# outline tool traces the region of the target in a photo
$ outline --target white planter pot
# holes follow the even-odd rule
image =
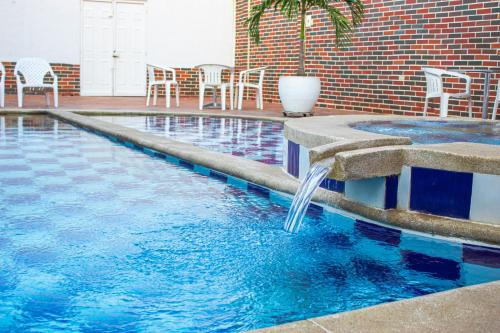
[[[286,114],[291,115],[299,115],[311,113],[319,97],[321,89],[321,83],[319,78],[315,77],[291,76],[282,76],[279,80],[279,91],[280,99]]]

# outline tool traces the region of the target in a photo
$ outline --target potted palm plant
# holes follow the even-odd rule
[[[299,41],[298,69],[295,76],[281,76],[279,82],[279,95],[286,115],[305,115],[310,114],[320,95],[321,85],[319,78],[306,76],[305,66],[306,42],[306,18],[310,9],[319,8],[326,11],[335,30],[335,45],[340,48],[350,44],[354,28],[361,23],[364,13],[364,6],[362,0],[262,0],[261,3],[253,6],[249,17],[246,22],[250,37],[258,44],[260,43],[260,27],[261,19],[268,8],[278,11],[289,20],[298,20],[300,24]],[[339,8],[339,3],[343,3],[346,8]]]

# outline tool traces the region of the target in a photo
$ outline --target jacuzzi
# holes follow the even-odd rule
[[[498,243],[500,238],[500,122],[469,120],[388,116],[333,116],[291,120],[285,123],[284,169],[293,176],[302,180],[314,162],[329,160],[333,169],[321,186],[319,197],[332,204],[400,226],[426,232],[476,239]]]

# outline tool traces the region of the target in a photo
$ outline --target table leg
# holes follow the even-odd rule
[[[490,74],[491,73],[487,72],[485,73],[484,84],[483,102],[482,109],[482,119],[487,119],[488,117],[488,109],[490,82]]]
[[[213,89],[212,100],[212,102],[204,105],[204,108],[211,109],[215,109],[220,108],[220,104],[217,101],[217,90],[215,89]]]

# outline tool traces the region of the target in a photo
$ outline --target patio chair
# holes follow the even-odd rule
[[[2,63],[0,61],[0,107],[2,107],[2,109],[5,105],[5,79],[6,75],[5,73],[5,69]]]
[[[495,100],[493,109],[492,120],[495,120],[497,115],[498,108],[500,101],[500,79],[498,82],[497,94]]]
[[[171,99],[171,86],[174,86],[176,91],[176,106],[179,107],[180,103],[180,89],[177,81],[176,80],[176,70],[172,68],[153,65],[148,64],[147,69],[149,80],[147,93],[147,97],[146,106],[150,106],[150,99],[152,90],[154,89],[153,105],[157,106],[158,88],[161,85],[165,85],[166,107],[170,109]],[[162,74],[161,80],[156,79],[155,70],[159,70]],[[171,80],[167,80],[167,72],[169,72],[173,75]]]
[[[229,87],[230,103],[230,109],[233,110],[233,98],[234,72],[232,67],[214,64],[207,64],[203,65],[196,66],[199,72],[199,109],[203,111],[204,105],[204,96],[206,90],[212,90],[214,98],[214,102],[210,105],[217,107],[216,98],[216,90],[220,88],[221,94],[221,109],[226,110],[226,95],[227,87]],[[222,74],[224,70],[230,70],[230,82],[222,82]]]
[[[39,58],[22,58],[17,63],[14,70],[14,73],[16,77],[18,100],[18,106],[22,107],[23,103],[24,91],[25,88],[32,89],[39,89],[44,91],[47,104],[49,107],[50,103],[48,92],[51,88],[53,90],[54,98],[54,106],[58,108],[58,80],[50,65],[46,60]],[[52,83],[45,83],[44,79],[48,73],[52,77],[53,81]]]
[[[242,110],[243,97],[245,88],[249,88],[256,89],[256,108],[263,110],[263,81],[265,73],[266,67],[262,67],[260,68],[250,69],[240,72],[238,83],[236,87],[237,105],[238,110]],[[252,74],[258,74],[258,82],[255,83],[249,82]]]
[[[471,85],[471,78],[465,74],[433,68],[423,68],[426,78],[427,90],[425,98],[425,105],[423,115],[426,116],[428,108],[428,102],[430,98],[440,98],[440,117],[447,117],[448,113],[448,102],[450,98],[457,99],[468,99],[468,109],[469,117],[472,117]],[[464,79],[466,84],[465,91],[461,93],[445,93],[443,89],[443,75]]]

